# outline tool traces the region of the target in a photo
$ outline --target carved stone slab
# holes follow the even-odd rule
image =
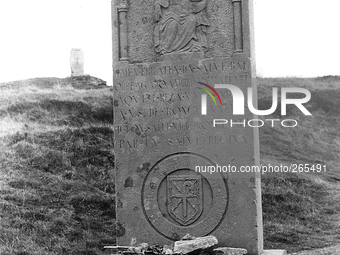
[[[247,127],[213,126],[213,119],[232,119],[236,121],[248,120],[254,117],[246,110],[245,116],[232,116],[232,94],[227,90],[218,90],[222,101],[215,104],[212,99],[208,100],[207,115],[202,115],[201,99],[203,92],[201,82],[213,86],[217,84],[231,84],[239,87],[245,95],[248,87],[255,86],[252,82],[254,75],[251,34],[251,0],[136,0],[132,1],[114,0],[112,4],[113,37],[114,111],[116,169],[117,215],[117,245],[128,245],[132,242],[155,244],[167,244],[179,240],[187,234],[197,237],[211,235],[216,236],[221,247],[228,246],[248,249],[249,254],[260,254],[262,250],[262,232],[260,186],[260,177],[252,173],[222,173],[196,172],[197,167],[220,166],[232,165],[238,167],[258,164],[258,138],[256,129]]]
[[[73,48],[71,51],[70,56],[71,76],[80,76],[84,75],[84,53],[82,49],[77,48]]]

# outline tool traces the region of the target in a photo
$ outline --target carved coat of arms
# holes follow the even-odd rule
[[[179,176],[167,176],[167,202],[168,211],[171,216],[175,221],[184,226],[189,225],[193,223],[199,218],[202,213],[202,206],[203,201],[202,194],[202,181],[200,176],[181,175]]]

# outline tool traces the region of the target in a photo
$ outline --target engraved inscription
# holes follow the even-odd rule
[[[232,135],[216,136],[218,135],[212,136],[186,136],[163,139],[155,138],[156,136],[152,138],[137,139],[127,140],[120,140],[116,142],[116,146],[121,149],[135,149],[148,148],[163,147],[167,146],[172,148],[185,147],[192,145],[199,146],[206,146],[213,147],[217,145],[221,146],[230,147],[230,145],[243,144],[249,144],[251,139],[251,138],[241,134],[239,135]]]
[[[149,136],[153,134],[174,132],[178,134],[178,133],[190,131],[206,131],[210,129],[213,125],[213,121],[199,121],[195,122],[187,121],[178,122],[172,121],[167,122],[160,122],[145,126],[137,123],[135,124],[131,124],[127,123],[123,125],[115,125],[115,129],[117,134],[121,134],[125,135],[129,133],[134,133],[141,137],[145,137]],[[221,130],[225,129],[230,132],[230,128],[226,125],[219,125],[215,127],[215,130]],[[239,129],[243,128],[242,124],[232,128],[239,128]],[[238,121],[236,118],[235,122],[242,123],[242,119]],[[250,120],[246,119],[246,123]]]
[[[159,75],[166,75],[189,74],[205,74],[214,73],[227,72],[250,71],[250,61],[236,61],[232,60],[228,61],[221,61],[206,61],[200,65],[196,65],[192,63],[188,64],[178,65],[163,65],[159,67],[152,66],[150,67],[135,67],[123,68],[114,70],[115,78],[140,77]]]
[[[154,30],[154,44],[155,50],[158,54],[163,55],[171,53],[200,52],[205,52],[208,50],[207,33],[207,29],[210,24],[205,10],[207,6],[207,0],[155,0],[154,14],[156,22]]]

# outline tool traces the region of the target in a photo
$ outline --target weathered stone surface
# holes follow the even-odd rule
[[[84,53],[82,49],[77,48],[73,48],[71,51],[70,58],[71,72],[71,76],[79,76],[84,75]]]
[[[138,246],[131,247],[130,246],[129,251],[139,254],[141,254],[149,248],[149,245],[146,243],[142,243],[140,244],[136,245]]]
[[[221,247],[219,248],[214,249],[214,255],[242,255],[247,254],[247,250],[246,249],[238,248]]]
[[[163,253],[167,255],[171,255],[175,252],[173,252],[174,246],[172,245],[164,245],[163,249]]]
[[[256,95],[256,86],[252,83],[255,71],[252,47],[251,0],[157,0],[153,1],[137,0],[132,1],[120,0],[112,0],[113,38],[114,110],[117,204],[117,245],[128,245],[133,238],[140,242],[151,242],[164,245],[180,240],[188,233],[193,236],[215,235],[221,246],[245,247],[251,255],[262,253],[262,232],[260,182],[259,176],[253,173],[225,172],[211,174],[207,172],[197,172],[197,166],[201,169],[212,166],[233,166],[239,170],[241,166],[258,164],[258,134],[256,129],[241,125],[213,127],[213,119],[228,119],[239,123],[254,118],[247,108],[243,116],[232,115],[233,102],[231,92],[225,89],[217,89],[221,102],[215,94],[216,104],[208,97],[207,115],[202,115],[202,99],[207,93],[201,89],[207,89],[214,94],[204,83],[214,87],[215,84],[231,84],[237,86],[246,96],[248,87],[253,87]]]
[[[208,236],[204,237],[201,237],[195,238],[191,240],[186,240],[176,241],[174,245],[174,253],[179,253],[186,254],[196,250],[209,248],[217,244],[218,242],[218,240],[213,236]]]
[[[287,251],[285,250],[264,250],[262,255],[287,255]]]
[[[195,237],[191,235],[189,233],[187,234],[181,239],[182,241],[185,240],[191,240],[195,239]]]

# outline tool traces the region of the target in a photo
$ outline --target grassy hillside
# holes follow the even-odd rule
[[[42,254],[103,254],[102,247],[107,244],[113,244],[115,235],[114,224],[115,213],[114,208],[115,199],[114,195],[112,121],[112,101],[110,88],[103,87],[95,90],[81,90],[53,80],[33,79],[26,82],[0,86],[0,251],[0,255],[13,254],[29,255]],[[260,108],[267,109],[271,104],[271,87],[292,86],[302,86],[312,90],[312,99],[307,108],[313,113],[313,117],[302,116],[294,107],[288,109],[289,118],[297,119],[300,125],[294,129],[264,127],[260,129],[261,155],[262,163],[275,165],[297,163],[315,163],[327,165],[327,173],[289,174],[264,174],[263,179],[263,205],[266,248],[287,248],[290,252],[334,245],[340,238],[340,172],[339,167],[340,139],[339,134],[340,112],[340,80],[336,77],[326,77],[318,79],[259,79]],[[271,117],[279,118],[278,112]]]
[[[111,92],[109,88],[103,88],[99,90],[76,90],[70,86],[41,86],[26,82],[25,86],[0,87],[0,188],[0,254],[100,254],[103,245],[112,244],[114,235],[114,196],[112,122],[113,122]]]
[[[340,77],[324,77],[313,79],[259,79],[259,108],[264,109],[269,109],[271,105],[271,87],[303,87],[309,89],[312,94],[312,99],[306,106],[313,116],[305,116],[294,106],[288,107],[286,119],[296,119],[300,124],[294,128],[284,128],[279,126],[275,128],[264,127],[260,129],[261,163],[266,164],[276,165],[305,164],[319,164],[327,166],[327,171],[321,173],[313,172],[297,174],[269,174],[263,175],[262,182],[263,211],[266,248],[284,248],[291,252],[328,246],[338,243],[340,239],[339,221],[340,211],[340,164],[339,160],[340,152]],[[279,111],[268,117],[280,118]]]

